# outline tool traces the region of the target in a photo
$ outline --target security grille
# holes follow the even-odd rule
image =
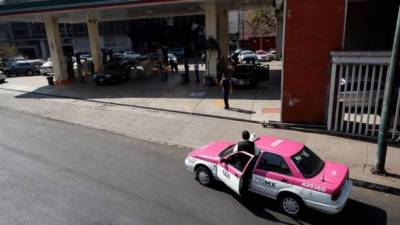
[[[387,83],[389,62],[390,60],[390,52],[331,52],[332,62],[329,96],[327,127],[330,132],[355,136],[376,138],[378,133],[382,108],[382,102]],[[397,126],[399,118],[400,92],[396,81],[395,88],[396,92],[395,97],[392,101],[390,138],[394,139],[398,138]]]

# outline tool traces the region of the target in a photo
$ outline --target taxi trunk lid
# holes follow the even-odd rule
[[[331,194],[334,194],[340,191],[340,190],[348,178],[349,176],[349,170],[347,166],[341,164],[328,161],[325,161],[325,165],[323,169],[319,175],[318,174],[319,183],[322,185],[327,187],[327,192]]]

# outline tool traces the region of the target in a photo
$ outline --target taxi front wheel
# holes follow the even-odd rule
[[[299,215],[302,210],[303,206],[303,204],[300,198],[297,196],[293,194],[285,194],[280,197],[280,204],[282,211],[288,215],[295,217]]]
[[[206,186],[210,186],[212,182],[212,175],[210,170],[204,166],[201,166],[197,168],[195,172],[196,177],[196,181],[197,179],[201,185]]]

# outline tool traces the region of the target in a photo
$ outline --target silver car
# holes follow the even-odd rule
[[[53,70],[51,58],[43,64],[42,65],[40,68],[40,74],[47,76],[48,75],[53,73]]]
[[[338,94],[339,102],[344,105],[345,108],[350,109],[362,108],[366,109],[370,103],[370,108],[373,109],[377,100],[378,100],[378,111],[381,104],[383,98],[385,85],[383,81],[378,88],[378,81],[371,82],[370,80],[366,81],[360,81],[359,83],[357,77],[352,81],[347,81],[344,79],[340,79],[340,88]]]
[[[0,83],[4,83],[6,78],[6,77],[2,71],[0,71]]]

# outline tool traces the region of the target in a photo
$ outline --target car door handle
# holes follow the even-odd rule
[[[288,183],[288,180],[284,179],[280,180],[285,183]]]
[[[235,173],[233,174],[237,177],[239,177],[239,174]]]

